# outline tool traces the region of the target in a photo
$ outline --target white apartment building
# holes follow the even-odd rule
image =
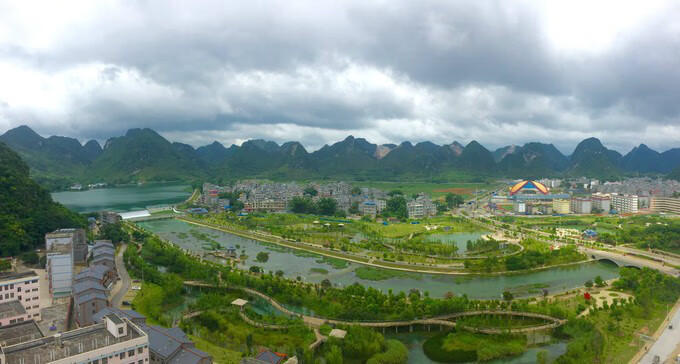
[[[552,212],[556,214],[569,214],[570,212],[570,201],[566,199],[554,199],[552,202]]]
[[[602,194],[596,193],[591,196],[592,205],[592,209],[598,209],[605,213],[608,213],[611,209],[611,199],[609,194]]]
[[[420,218],[428,216],[432,216],[436,215],[437,211],[435,206],[427,195],[421,194],[414,200],[407,202],[407,210],[409,218]]]
[[[619,213],[638,213],[638,195],[627,195],[619,194],[613,193],[615,194],[611,194],[611,208]]]
[[[653,212],[659,212],[672,214],[676,215],[680,215],[680,198],[668,197],[653,196],[651,200],[651,208]]]
[[[570,202],[570,209],[573,213],[578,214],[590,214],[592,211],[592,203],[590,199],[586,198],[572,198]]]

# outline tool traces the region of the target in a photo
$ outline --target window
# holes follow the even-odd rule
[[[123,334],[123,329],[124,328],[120,327],[118,329],[118,334],[121,335]]]
[[[101,363],[104,364],[108,364],[108,358],[105,357],[101,359]]]
[[[129,350],[128,352],[128,356],[132,357],[133,356],[135,355],[134,348],[133,350]],[[134,364],[133,362],[132,364]]]
[[[143,360],[139,360],[138,363],[139,364],[143,364],[144,361]]]
[[[138,354],[142,354],[144,350],[145,349],[141,347],[139,348],[138,349]]]
[[[19,286],[18,288],[17,286],[17,292],[21,292],[22,290],[23,289]]]
[[[120,359],[124,359],[125,358],[125,354],[127,353],[123,352],[121,353],[120,354]]]

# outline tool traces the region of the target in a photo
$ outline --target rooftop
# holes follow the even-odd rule
[[[4,272],[0,273],[0,281],[10,280],[29,277],[34,277],[38,278],[37,273],[36,275],[35,271],[30,270],[32,271],[18,272]]]
[[[34,320],[27,320],[22,322],[1,327],[0,328],[0,347],[10,346],[37,339],[42,338],[43,336]]]
[[[107,329],[105,322],[51,336],[1,348],[5,355],[6,363],[19,363],[23,362],[28,363],[43,364],[67,358],[118,343],[125,342],[145,336],[146,335],[133,324],[126,321],[128,327],[126,335],[117,338]]]
[[[12,300],[4,303],[0,303],[0,318],[2,319],[19,316],[25,314],[26,312],[22,304],[17,300]]]

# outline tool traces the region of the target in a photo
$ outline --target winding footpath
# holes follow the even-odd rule
[[[242,287],[232,287],[235,289],[241,290],[252,295],[262,298],[279,311],[289,316],[301,318],[304,324],[309,327],[317,329],[323,324],[342,325],[355,325],[374,328],[386,328],[411,327],[417,325],[436,325],[444,327],[454,327],[458,326],[463,329],[480,333],[491,334],[497,334],[510,332],[515,333],[526,333],[556,328],[566,323],[566,320],[559,319],[548,315],[538,313],[500,310],[480,310],[468,311],[450,314],[429,318],[406,320],[380,321],[352,321],[331,319],[307,315],[302,314],[291,310],[282,305],[271,297],[254,289]],[[478,316],[481,315],[496,315],[537,318],[549,322],[542,325],[512,329],[480,328],[476,328],[459,325],[453,320],[463,317]],[[183,283],[188,286],[199,287],[215,287],[214,285],[196,281],[187,281]],[[193,317],[197,313],[190,313],[185,317]],[[249,318],[245,321],[250,323],[251,319]],[[261,325],[263,323],[257,323],[255,326]]]

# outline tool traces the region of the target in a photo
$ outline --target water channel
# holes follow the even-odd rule
[[[432,297],[442,297],[446,292],[450,291],[457,295],[466,294],[469,298],[482,299],[501,299],[501,295],[504,290],[510,290],[517,297],[540,295],[544,288],[553,293],[580,287],[587,281],[599,275],[605,280],[618,277],[618,268],[614,265],[601,262],[589,262],[528,273],[498,276],[458,276],[390,271],[392,276],[387,279],[376,281],[358,278],[355,270],[363,265],[348,262],[344,267],[334,266],[317,255],[257,241],[214,230],[193,225],[177,220],[169,220],[145,221],[138,224],[142,227],[153,232],[185,249],[197,252],[204,252],[210,249],[206,239],[219,243],[225,249],[230,246],[236,247],[239,255],[244,254],[249,256],[241,266],[245,269],[255,265],[270,271],[282,270],[285,277],[293,279],[300,277],[306,282],[318,283],[327,278],[335,285],[346,286],[357,282],[386,292],[391,289],[395,293],[415,288],[429,292]],[[266,263],[256,262],[255,258],[258,252],[267,252],[270,256]]]
[[[104,210],[110,210],[120,212],[124,212],[144,209],[148,206],[163,205],[172,204],[184,201],[190,196],[189,185],[178,183],[153,184],[134,185],[119,187],[92,189],[84,191],[65,191],[52,193],[53,199],[61,203],[70,209],[80,213]]]

